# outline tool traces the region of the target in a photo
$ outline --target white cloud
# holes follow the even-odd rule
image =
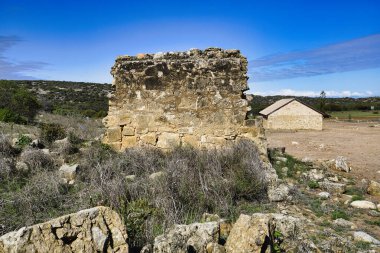
[[[269,96],[281,95],[286,96],[301,96],[316,97],[320,96],[320,91],[304,90],[282,89],[281,90],[261,91],[259,91],[253,92],[254,95]],[[360,92],[356,91],[352,91],[346,90],[342,91],[326,90],[326,96],[329,97],[364,97],[373,96],[373,92],[371,91]]]
[[[321,47],[302,51],[296,51],[265,56],[249,62],[250,73],[255,81],[263,81],[278,80],[321,75],[346,72],[358,70],[371,69],[380,67],[380,34],[374,34],[369,36],[341,42],[336,44]]]

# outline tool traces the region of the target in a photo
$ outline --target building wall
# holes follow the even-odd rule
[[[221,147],[242,138],[247,138],[255,141],[263,153],[266,152],[266,142],[263,128],[259,124],[245,119],[249,108],[243,91],[248,89],[247,80],[247,61],[238,50],[223,50],[215,48],[211,48],[203,51],[195,49],[186,52],[147,54],[142,54],[135,56],[124,56],[117,58],[111,72],[114,78],[114,91],[110,100],[108,116],[104,120],[107,130],[104,142],[119,150],[138,145],[146,145],[153,146],[163,149],[169,149],[179,145],[190,145],[201,148],[208,148]]]
[[[293,101],[269,115],[267,120],[265,120],[264,127],[268,129],[287,129],[294,130],[301,129],[322,130],[323,126],[323,116],[319,113],[302,104],[297,101]]]

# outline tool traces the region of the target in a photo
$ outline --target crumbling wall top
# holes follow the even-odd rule
[[[204,50],[196,49],[191,49],[185,52],[160,52],[152,54],[147,53],[145,54],[139,54],[135,56],[130,56],[126,55],[117,57],[116,62],[127,61],[133,61],[156,60],[168,60],[191,59],[212,59],[235,58],[246,58],[241,55],[240,50],[232,49],[228,50],[224,50],[220,48],[208,48]]]

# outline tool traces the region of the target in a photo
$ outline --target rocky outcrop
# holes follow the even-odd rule
[[[153,249],[153,253],[184,253],[188,252],[207,253],[207,245],[211,243],[218,243],[219,237],[219,222],[207,222],[205,223],[196,223],[188,225],[176,225],[165,234],[155,238]]]
[[[303,222],[298,218],[281,214],[268,214],[256,213],[251,216],[245,215],[241,215],[234,225],[227,240],[225,247],[227,253],[263,252],[318,252],[316,247],[313,243],[306,240],[303,230]]]
[[[261,152],[266,154],[265,138],[261,120],[247,120],[246,115],[249,110],[248,101],[251,97],[246,96],[243,92],[248,90],[247,79],[247,59],[241,55],[239,50],[224,50],[217,48],[209,48],[205,50],[192,49],[186,52],[176,52],[149,54],[140,54],[136,56],[122,56],[117,58],[111,72],[114,78],[114,91],[109,103],[109,114],[104,120],[107,130],[106,135],[103,141],[117,150],[123,150],[129,147],[140,145],[154,146],[165,150],[181,145],[189,145],[201,148],[223,147],[227,144],[243,138],[251,139],[257,143]]]
[[[74,184],[78,170],[79,165],[77,164],[69,165],[67,164],[63,164],[59,169],[59,176],[60,176],[63,183]]]
[[[33,252],[124,252],[128,252],[128,246],[126,242],[127,236],[126,229],[117,213],[106,207],[96,207],[89,209],[83,210],[77,213],[67,215],[48,221],[48,222],[22,228],[17,231],[6,234],[0,237],[0,253]]]

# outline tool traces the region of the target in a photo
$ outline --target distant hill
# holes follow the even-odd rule
[[[25,81],[18,81],[0,80],[0,92],[2,87],[26,88],[36,95],[44,111],[65,115],[70,114],[77,114],[92,117],[103,117],[107,114],[108,108],[108,97],[112,90],[111,84],[103,83],[92,83],[64,81],[45,81],[41,80]],[[356,98],[326,98],[325,101],[324,111],[328,112],[337,111],[366,110],[370,110],[373,105],[376,110],[380,110],[380,97]],[[253,99],[250,104],[252,108],[252,114],[257,116],[259,111],[279,100],[285,98],[290,98],[295,96],[261,96],[253,95]],[[319,110],[321,101],[319,97],[296,97],[301,101]]]
[[[88,83],[82,82],[58,81],[46,81],[40,80],[26,81],[0,80],[0,89],[6,87],[21,88],[25,88],[37,96],[38,100],[41,104],[43,110],[51,113],[67,115],[70,114],[77,114],[92,117],[103,117],[107,114],[108,108],[108,96],[111,91],[111,84]]]

